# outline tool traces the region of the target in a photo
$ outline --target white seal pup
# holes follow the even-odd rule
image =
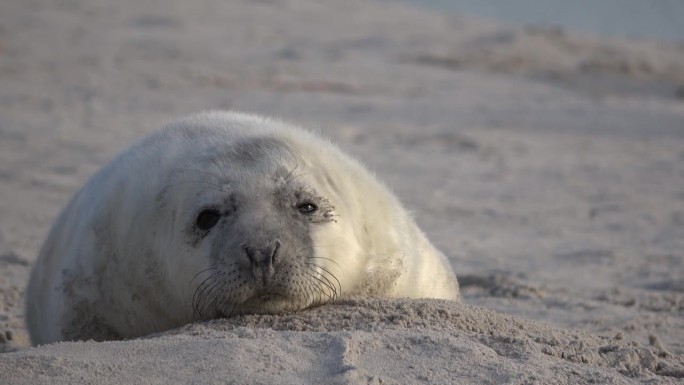
[[[446,258],[430,243],[397,199],[359,163],[329,142],[303,130],[274,120],[227,112],[206,112],[182,119],[153,134],[122,153],[87,182],[57,218],[43,246],[32,273],[27,292],[27,325],[34,345],[66,340],[101,340],[131,338],[178,327],[189,322],[249,313],[274,314],[301,310],[350,296],[460,299],[457,281]]]

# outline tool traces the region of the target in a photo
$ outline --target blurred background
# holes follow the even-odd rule
[[[678,0],[655,0],[646,2],[638,0],[582,0],[570,2],[542,0],[512,0],[508,1],[492,0],[402,0],[407,3],[442,11],[466,14],[483,18],[488,18],[506,22],[522,24],[555,25],[576,32],[589,33],[617,37],[660,39],[679,41],[684,40],[684,3]]]

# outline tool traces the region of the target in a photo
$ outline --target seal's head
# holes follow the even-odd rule
[[[313,176],[306,173],[305,159],[294,155],[286,142],[275,138],[255,136],[237,141],[216,149],[219,153],[204,153],[174,177],[175,183],[164,195],[183,198],[176,207],[181,207],[184,213],[177,217],[182,222],[184,243],[181,247],[188,248],[188,258],[195,258],[199,255],[206,257],[208,266],[194,277],[193,314],[195,318],[206,319],[245,313],[278,313],[300,310],[336,299],[342,288],[330,264],[334,262],[316,252],[313,239],[316,232],[324,231],[325,227],[335,226],[336,218],[335,205]],[[162,197],[161,202],[169,203]]]
[[[146,281],[158,279],[163,285],[171,276],[176,285],[187,285],[192,291],[192,315],[194,319],[210,319],[248,313],[273,314],[300,310],[332,301],[359,282],[355,271],[361,246],[354,232],[354,222],[349,220],[354,210],[353,203],[361,199],[354,194],[354,178],[340,178],[341,164],[327,142],[308,133],[282,129],[271,130],[278,122],[256,125],[250,120],[250,129],[233,138],[225,138],[237,127],[215,129],[206,121],[200,127],[196,124],[179,123],[170,130],[172,141],[164,140],[170,158],[164,175],[159,174],[160,183],[149,183],[160,187],[153,202],[136,203],[155,206],[155,210],[138,210],[138,214],[150,229],[159,229],[152,239],[165,239],[151,246],[152,263],[167,254],[177,260],[162,263],[166,277],[157,277],[158,268]],[[174,145],[182,137],[182,146]]]

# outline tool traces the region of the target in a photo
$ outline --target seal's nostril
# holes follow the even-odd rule
[[[276,240],[275,243],[270,259],[271,264],[274,265],[276,264],[276,260],[278,256],[279,248],[280,250],[281,242],[278,240]]]
[[[253,265],[257,264],[257,260],[255,258],[254,253],[250,248],[245,245],[244,247],[243,245],[243,249],[249,260]]]

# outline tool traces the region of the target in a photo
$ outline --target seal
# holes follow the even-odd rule
[[[38,256],[27,290],[27,323],[33,345],[66,340],[106,340],[131,338],[175,328],[191,322],[251,313],[274,314],[298,311],[345,298],[355,297],[460,299],[457,280],[445,256],[433,247],[395,196],[366,169],[328,141],[302,129],[268,118],[215,110],[187,117],[166,126],[130,147],[92,177],[58,216]]]

